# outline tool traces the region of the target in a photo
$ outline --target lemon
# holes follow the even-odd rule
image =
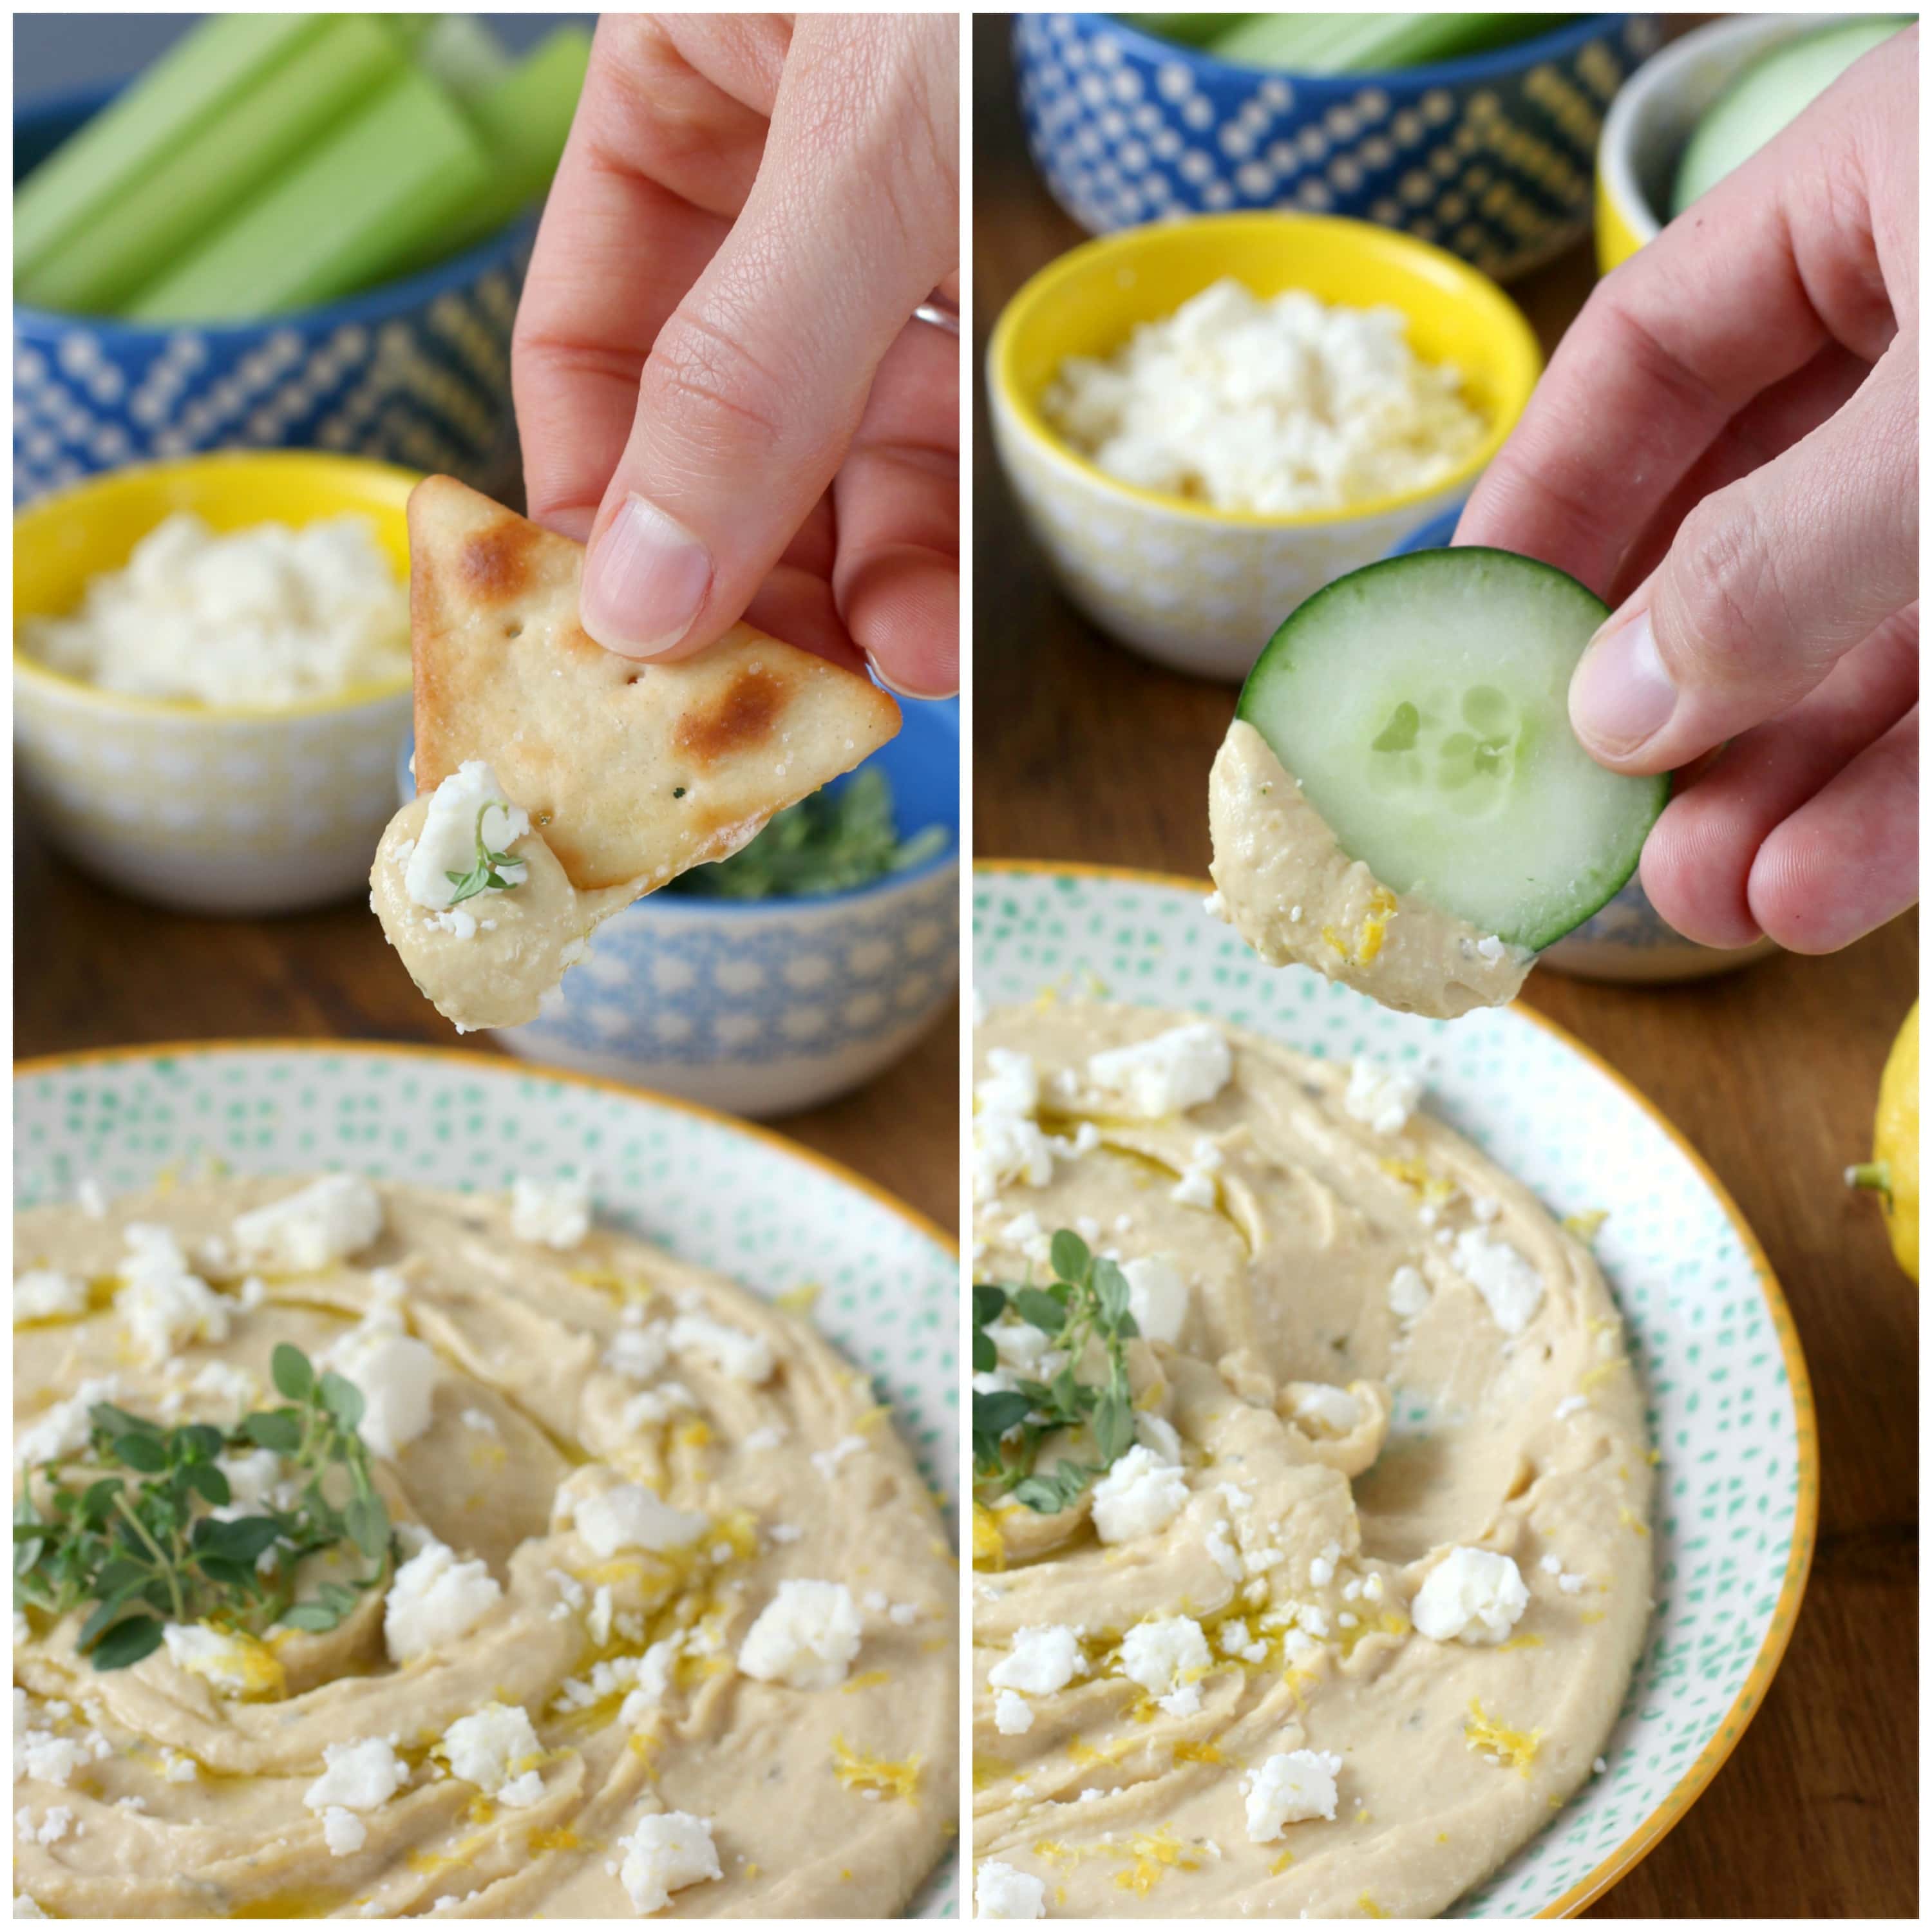
[[[1879,1191],[1893,1250],[1899,1265],[1916,1282],[1918,1278],[1918,1008],[1915,1002],[1898,1034],[1882,1075],[1874,1132],[1873,1160],[1846,1172],[1849,1184]]]

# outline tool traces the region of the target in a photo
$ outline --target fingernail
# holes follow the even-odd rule
[[[915,701],[931,701],[953,695],[950,690],[923,692],[914,689],[896,680],[886,670],[876,656],[868,652],[866,660],[874,679],[886,690],[898,697]]]
[[[632,494],[591,549],[585,568],[580,614],[583,627],[602,646],[623,656],[641,658],[657,656],[675,646],[688,633],[710,586],[713,567],[707,548],[694,533],[643,496]]]
[[[1677,694],[1660,660],[1647,613],[1642,613],[1615,630],[1600,636],[1588,646],[1574,676],[1570,694],[1570,711],[1574,727],[1586,745],[1618,756],[1632,752],[1655,736],[1669,720],[1676,706]]]

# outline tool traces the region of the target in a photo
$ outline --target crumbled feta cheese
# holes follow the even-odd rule
[[[1388,1284],[1388,1298],[1392,1311],[1404,1322],[1412,1321],[1426,1310],[1431,1298],[1430,1291],[1421,1273],[1412,1264],[1404,1264],[1396,1268]]]
[[[1228,1526],[1218,1520],[1210,1525],[1204,1539],[1204,1548],[1210,1558],[1230,1582],[1240,1581],[1244,1574],[1244,1567],[1240,1552],[1229,1535]]]
[[[400,1664],[448,1648],[468,1634],[494,1610],[502,1596],[501,1588],[482,1559],[459,1561],[448,1546],[431,1538],[398,1568],[390,1582],[385,1606],[384,1636],[389,1657]]]
[[[322,1828],[325,1846],[332,1856],[350,1856],[363,1848],[368,1834],[364,1822],[353,1811],[340,1806],[328,1808],[322,1814]]]
[[[1202,1696],[1196,1678],[1209,1668],[1212,1660],[1207,1641],[1198,1623],[1190,1617],[1180,1616],[1144,1621],[1129,1630],[1122,1640],[1118,1663],[1121,1673],[1148,1691],[1171,1715],[1186,1716],[1199,1709]]]
[[[607,1345],[602,1359],[605,1366],[630,1378],[644,1382],[656,1376],[670,1359],[668,1324],[659,1322],[643,1325],[621,1326]]]
[[[1141,1335],[1147,1340],[1172,1343],[1178,1339],[1187,1316],[1190,1294],[1187,1283],[1172,1262],[1159,1256],[1130,1259],[1121,1269],[1128,1282],[1130,1312]]]
[[[747,1632],[738,1652],[738,1668],[747,1676],[806,1690],[829,1689],[843,1682],[862,1642],[859,1613],[847,1586],[824,1581],[789,1579],[784,1581]]]
[[[1588,1408],[1588,1397],[1580,1394],[1574,1394],[1560,1400],[1553,1411],[1553,1418],[1557,1420],[1564,1420]]]
[[[436,1750],[456,1778],[478,1786],[486,1795],[509,1808],[522,1808],[534,1803],[542,1796],[542,1747],[525,1708],[493,1701],[450,1725]]]
[[[298,1274],[319,1270],[369,1246],[382,1232],[386,1217],[381,1197],[369,1183],[358,1176],[338,1173],[328,1174],[281,1199],[240,1216],[233,1225],[232,1236],[247,1265],[275,1273]]]
[[[32,1895],[24,1892],[15,1893],[13,1901],[13,1916],[17,1918],[46,1918],[48,1916]]]
[[[1028,1372],[1029,1375],[1039,1370],[1051,1346],[1051,1338],[1040,1328],[1014,1317],[1002,1320],[987,1331],[1002,1363]]]
[[[339,1807],[355,1813],[374,1810],[391,1798],[408,1780],[409,1768],[385,1738],[369,1738],[358,1741],[332,1744],[324,1746],[325,1772],[308,1786],[302,1801],[308,1808],[319,1812]]]
[[[973,1127],[975,1199],[984,1202],[995,1199],[1004,1186],[1016,1180],[1035,1186],[1045,1186],[1052,1178],[1054,1157],[1053,1144],[1035,1120],[1040,1097],[1036,1069],[1030,1055],[994,1048],[987,1054],[988,1073],[975,1085]]]
[[[1460,1546],[1452,1548],[1425,1579],[1411,1606],[1411,1616],[1417,1631],[1436,1642],[1460,1641],[1472,1645],[1494,1645],[1504,1641],[1528,1604],[1528,1590],[1514,1559],[1505,1555],[1478,1548]]]
[[[550,1181],[519,1174],[513,1179],[512,1193],[512,1231],[519,1239],[539,1243],[560,1250],[574,1248],[582,1242],[589,1231],[592,1213],[590,1180],[580,1177],[560,1177]]]
[[[1156,1119],[1181,1112],[1214,1098],[1232,1077],[1232,1053],[1226,1037],[1216,1025],[1204,1022],[1176,1027],[1142,1042],[1093,1054],[1088,1062],[1087,1077],[1094,1085],[1123,1098],[1136,1114]]]
[[[994,1698],[994,1720],[996,1730],[1003,1736],[1021,1735],[1030,1729],[1034,1721],[1034,1712],[1024,1698],[1016,1691],[1004,1690],[998,1692]]]
[[[1222,1152],[1213,1140],[1204,1136],[1196,1140],[1189,1162],[1182,1169],[1179,1180],[1170,1192],[1171,1198],[1179,1204],[1208,1210],[1215,1209],[1218,1202],[1218,1185],[1215,1177],[1226,1163]]]
[[[723,1876],[708,1820],[684,1812],[662,1812],[641,1817],[629,1835],[618,1840],[617,1847],[624,1854],[619,1876],[635,1910],[641,1916],[662,1911],[674,1892],[706,1880],[717,1880]]]
[[[574,1509],[576,1532],[598,1557],[610,1558],[624,1549],[658,1552],[688,1546],[703,1534],[709,1526],[706,1516],[668,1506],[650,1489],[638,1484],[621,1484],[578,1501]]]
[[[30,1322],[74,1317],[87,1312],[88,1288],[84,1280],[51,1270],[31,1270],[16,1276],[14,1286],[13,1324],[16,1328]]]
[[[1092,1488],[1092,1515],[1096,1534],[1102,1543],[1115,1544],[1154,1533],[1166,1527],[1184,1507],[1189,1495],[1185,1474],[1146,1444],[1138,1443],[1114,1462]]]
[[[1343,1437],[1358,1426],[1363,1418],[1361,1400],[1347,1390],[1328,1384],[1301,1383],[1292,1385],[1290,1394],[1292,1418],[1307,1433]]]
[[[1343,1101],[1344,1112],[1379,1135],[1392,1135],[1406,1126],[1424,1090],[1424,1081],[1414,1072],[1358,1060],[1352,1064]]]
[[[1058,1692],[1084,1672],[1086,1666],[1078,1633],[1069,1625],[1024,1626],[1015,1633],[1007,1654],[993,1665],[987,1673],[988,1686],[1042,1696]]]
[[[1037,1919],[1045,1917],[1045,1881],[1000,1862],[988,1860],[980,1866],[976,1877],[976,1916],[981,1919]]]
[[[168,1657],[177,1668],[202,1678],[220,1694],[243,1696],[265,1689],[279,1676],[272,1652],[256,1638],[216,1630],[206,1624],[165,1624],[162,1635]]]
[[[214,1512],[216,1515],[257,1514],[260,1505],[269,1502],[283,1477],[284,1466],[280,1456],[272,1450],[259,1449],[227,1454],[217,1458],[215,1466],[227,1482],[230,1493],[230,1504]]]
[[[478,864],[478,840],[491,851],[506,854],[531,830],[528,813],[508,801],[503,788],[486,762],[469,759],[433,791],[417,843],[406,862],[404,886],[410,901],[434,912],[443,910],[454,902],[458,880],[471,874]],[[514,859],[496,869],[511,890],[522,884],[527,872],[523,860]],[[470,898],[480,902],[499,889],[489,887]]]
[[[868,1446],[864,1438],[855,1434],[843,1437],[827,1450],[813,1452],[810,1460],[821,1480],[831,1480],[841,1465],[850,1457],[863,1452]]]
[[[1335,1819],[1338,1796],[1337,1780],[1342,1762],[1339,1754],[1299,1749],[1291,1753],[1272,1754],[1240,1781],[1246,1798],[1246,1824],[1249,1839],[1257,1844],[1278,1840],[1286,1822]]]
[[[1464,398],[1462,374],[1451,364],[1420,360],[1408,344],[1408,320],[1396,308],[1332,305],[1303,290],[1258,296],[1234,278],[1222,278],[1163,318],[1142,323],[1110,358],[1067,357],[1041,400],[1053,430],[1108,474],[1132,485],[1226,510],[1275,514],[1341,511],[1357,502],[1419,491],[1448,476],[1472,458],[1485,434],[1484,416]]]
[[[196,514],[175,512],[137,542],[124,568],[90,576],[79,608],[68,616],[23,619],[20,642],[27,654],[60,672],[112,692],[202,704],[275,709],[332,694],[359,685],[406,682],[410,670],[407,593],[366,516],[334,515],[297,526],[268,520],[218,534]]]
[[[696,1314],[680,1314],[670,1324],[668,1341],[674,1353],[696,1356],[730,1378],[754,1387],[764,1384],[772,1374],[776,1361],[770,1343],[763,1337]]]
[[[766,1425],[752,1432],[743,1438],[741,1447],[748,1453],[762,1453],[776,1448],[786,1438],[786,1431],[778,1425]]]
[[[1473,1228],[1462,1231],[1456,1238],[1452,1252],[1456,1268],[1480,1293],[1498,1326],[1511,1336],[1522,1334],[1535,1316],[1544,1300],[1544,1284],[1535,1268],[1511,1245]]]
[[[226,1300],[190,1270],[178,1241],[170,1230],[158,1226],[134,1222],[124,1231],[128,1251],[120,1267],[123,1284],[115,1297],[115,1310],[127,1323],[136,1353],[146,1366],[160,1366],[180,1348],[197,1341],[225,1341],[230,1330],[230,1310]]]
[[[374,1454],[391,1460],[428,1430],[433,1418],[434,1393],[441,1372],[435,1353],[422,1342],[377,1325],[358,1325],[326,1352],[323,1364],[353,1382],[362,1396],[364,1408],[356,1432]]]

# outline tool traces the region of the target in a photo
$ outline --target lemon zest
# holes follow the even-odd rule
[[[1469,1708],[1472,1716],[1465,1720],[1466,1742],[1468,1748],[1493,1763],[1515,1768],[1520,1775],[1528,1778],[1531,1765],[1538,1752],[1542,1733],[1539,1728],[1526,1732],[1508,1726],[1486,1714],[1478,1699],[1472,1698]]]
[[[923,1754],[900,1761],[889,1760],[851,1749],[841,1736],[836,1733],[832,1742],[832,1759],[836,1775],[842,1786],[854,1791],[874,1791],[886,1799],[904,1799],[916,1805]]]

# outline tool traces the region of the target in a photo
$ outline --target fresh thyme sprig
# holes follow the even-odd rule
[[[524,862],[510,853],[490,850],[484,838],[482,827],[488,811],[499,807],[491,800],[478,809],[476,832],[477,862],[467,873],[448,870],[446,876],[457,890],[450,903],[452,906],[488,890],[511,890],[524,883],[521,877],[514,881],[502,876],[506,869],[526,870]]]
[[[92,1601],[76,1643],[100,1672],[132,1666],[160,1645],[165,1623],[208,1622],[255,1635],[278,1622],[310,1632],[333,1629],[384,1574],[391,1549],[389,1514],[374,1486],[370,1454],[357,1432],[364,1403],[355,1384],[331,1370],[318,1376],[302,1352],[284,1342],[272,1357],[272,1379],[289,1406],[246,1414],[230,1431],[201,1423],[171,1429],[104,1402],[91,1407],[88,1448],[82,1457],[38,1464],[22,1485],[14,1516],[15,1601],[56,1617]],[[226,1452],[264,1448],[282,1456],[294,1499],[290,1506],[224,1519],[196,1509],[230,1507],[232,1487],[216,1460]],[[296,1569],[303,1558],[347,1541],[375,1567],[353,1584],[330,1581],[311,1599],[294,1600]]]
[[[976,1478],[983,1488],[1046,1514],[1067,1508],[1134,1443],[1135,1424],[1125,1345],[1137,1335],[1126,1276],[1116,1263],[1092,1255],[1078,1234],[1063,1228],[1052,1235],[1049,1258],[1054,1280],[1042,1286],[978,1283],[974,1288],[973,1362],[976,1374],[996,1371],[999,1357],[991,1328],[1008,1310],[1052,1336],[1066,1359],[1048,1382],[1017,1379],[1013,1390],[974,1394],[972,1427]],[[1084,1427],[1090,1432],[1098,1462],[1066,1458],[1043,1473],[1036,1468],[1040,1447],[1050,1436]],[[1090,1338],[1103,1343],[1107,1368],[1103,1382],[1082,1382],[1077,1373]]]

